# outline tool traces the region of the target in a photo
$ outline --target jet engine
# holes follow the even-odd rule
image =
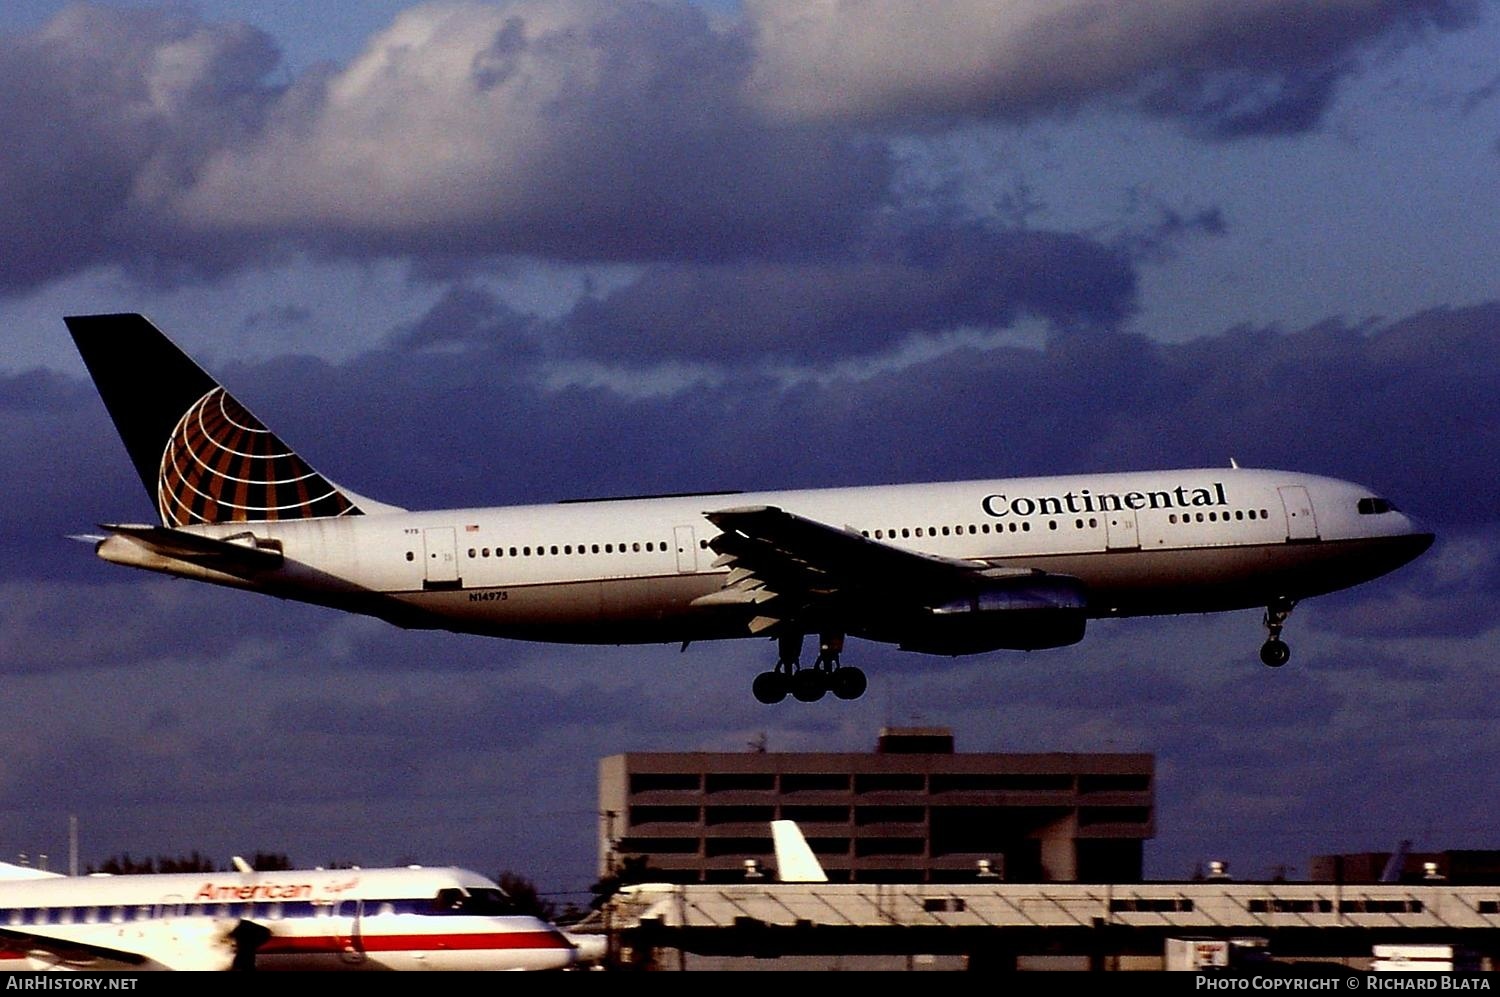
[[[909,619],[896,641],[902,649],[932,654],[957,655],[1004,649],[1029,650],[1064,646],[1079,642],[1085,633],[1087,600],[1080,584],[1075,579],[1044,576],[982,587],[921,610],[915,619]]]

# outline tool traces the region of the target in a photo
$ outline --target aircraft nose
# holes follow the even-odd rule
[[[1436,534],[1412,520],[1410,531],[1394,539],[1398,542],[1397,547],[1400,557],[1399,564],[1408,563],[1425,553],[1433,544],[1436,538]]]

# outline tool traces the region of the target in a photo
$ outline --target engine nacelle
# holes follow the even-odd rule
[[[1001,649],[1030,650],[1070,645],[1081,640],[1085,633],[1087,601],[1079,583],[1065,579],[1042,578],[992,585],[926,609],[903,630],[897,642],[903,650],[952,655],[975,653]]]

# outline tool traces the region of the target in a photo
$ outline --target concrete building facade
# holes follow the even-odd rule
[[[600,760],[600,875],[612,873],[627,856],[643,857],[654,879],[682,883],[743,881],[749,859],[772,875],[774,860],[769,821],[795,819],[833,882],[963,882],[989,876],[1016,882],[1077,881],[1139,882],[1142,876],[1142,846],[1154,833],[1154,759],[1150,754],[956,753],[951,732],[941,728],[887,728],[873,753],[692,752],[619,754]]]

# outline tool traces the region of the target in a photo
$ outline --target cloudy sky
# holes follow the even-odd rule
[[[1178,878],[1211,857],[1252,878],[1331,850],[1498,847],[1500,579],[1500,8],[1475,0],[1015,0],[929,5],[787,1],[79,5],[27,0],[0,9],[0,594],[0,854],[65,851],[67,814],[80,816],[85,862],[117,853],[284,850],[300,861],[439,862],[528,873],[547,891],[583,890],[593,877],[596,758],[622,750],[740,749],[763,732],[772,750],[867,750],[883,723],[951,724],[963,750],[1151,750],[1158,758],[1159,835],[1146,852],[1149,875]],[[1294,661],[1275,673],[1258,664],[1259,613],[1102,623],[1076,648],[947,660],[855,642],[846,655],[872,677],[863,701],[759,707],[747,686],[775,653],[768,643],[576,650],[422,632],[110,567],[64,536],[153,512],[62,327],[64,313],[146,311],[330,478],[409,508],[628,493],[831,485],[1228,463],[1293,468],[1362,481],[1438,529],[1434,552],[1391,578],[1298,607],[1288,630]]]

